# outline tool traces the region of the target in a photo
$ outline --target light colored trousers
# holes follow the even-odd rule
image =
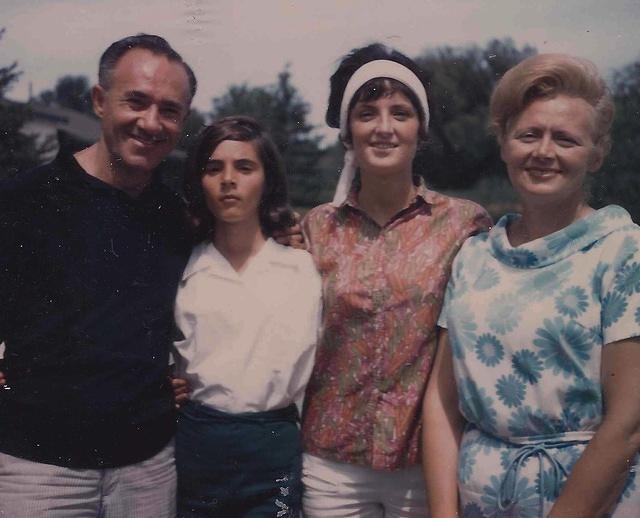
[[[5,518],[174,518],[176,511],[176,479],[173,444],[171,443],[156,455],[142,462],[117,468],[97,469],[75,469],[35,462],[0,453],[0,517]]]
[[[426,518],[428,514],[424,477],[420,466],[393,471],[379,471],[366,467],[331,461],[307,454],[303,455],[303,509],[305,518],[340,518],[347,517],[370,518],[406,518],[415,517]]]

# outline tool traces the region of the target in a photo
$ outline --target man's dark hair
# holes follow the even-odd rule
[[[286,178],[281,158],[276,146],[261,125],[254,119],[244,116],[229,116],[221,119],[206,127],[200,134],[196,144],[190,153],[185,174],[184,189],[190,212],[195,224],[195,238],[197,242],[212,237],[216,221],[207,206],[202,186],[202,180],[208,160],[219,144],[225,140],[249,142],[254,145],[264,171],[265,179],[262,196],[259,204],[258,215],[262,231],[269,238],[275,231],[284,230],[294,223],[292,212],[288,202]]]
[[[155,54],[166,56],[170,61],[174,61],[179,63],[183,66],[189,80],[190,98],[192,99],[196,92],[197,86],[197,81],[195,75],[190,67],[174,49],[170,45],[164,38],[154,35],[140,33],[134,36],[129,36],[121,39],[111,44],[104,52],[101,57],[99,62],[98,79],[99,84],[106,90],[111,86],[111,80],[113,72],[120,58],[127,52],[135,48],[140,48],[148,50]]]

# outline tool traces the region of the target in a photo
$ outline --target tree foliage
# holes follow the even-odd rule
[[[616,203],[625,207],[631,214],[635,222],[640,222],[640,177],[638,171],[640,167],[640,61],[636,61],[622,68],[614,74],[612,84],[612,92],[616,106],[616,114],[612,129],[612,150],[597,178],[594,191],[597,205]]]
[[[251,87],[246,84],[231,86],[225,94],[212,100],[213,109],[210,115],[214,120],[228,115],[245,115],[253,117],[262,123],[268,131],[282,155],[288,175],[291,201],[296,205],[309,206],[315,204],[321,195],[323,183],[319,173],[317,164],[322,154],[319,145],[321,139],[313,134],[314,127],[308,123],[309,106],[300,95],[291,81],[291,75],[287,66],[278,76],[276,82],[265,86]]]
[[[472,186],[479,178],[500,173],[503,169],[495,141],[487,132],[488,105],[492,91],[499,78],[511,67],[526,57],[535,54],[536,50],[528,45],[518,49],[510,39],[490,41],[484,48],[475,45],[457,48],[446,46],[426,51],[415,60],[429,76],[428,92],[431,112],[429,143],[418,158],[416,165],[431,185],[440,188],[460,188]]]
[[[38,95],[38,100],[48,105],[55,105],[73,110],[93,116],[94,115],[91,96],[90,84],[88,78],[82,75],[77,76],[71,75],[65,75],[57,80],[55,87],[51,90],[44,90]]]
[[[440,47],[424,51],[416,60],[429,76],[428,92],[431,114],[429,142],[416,159],[416,167],[426,177],[429,184],[440,189],[465,189],[465,194],[484,202],[482,195],[472,194],[477,181],[498,193],[497,182],[502,176],[504,169],[495,140],[487,132],[488,107],[491,93],[498,80],[509,68],[537,51],[529,46],[517,47],[511,39],[492,40],[484,46]],[[313,126],[308,122],[309,106],[293,84],[289,68],[285,67],[271,84],[261,86],[233,85],[222,95],[213,99],[211,113],[205,114],[193,109],[186,123],[178,149],[188,149],[207,119],[239,114],[249,115],[259,120],[268,130],[283,156],[287,170],[292,201],[295,205],[308,207],[330,199],[342,162],[343,150],[339,141],[322,150]],[[611,82],[617,112],[612,132],[613,146],[594,187],[596,204],[619,203],[629,210],[636,221],[640,221],[640,176],[636,171],[640,163],[640,59],[617,71]],[[20,75],[17,62],[0,64],[0,119],[3,123],[0,133],[0,177],[37,165],[42,150],[35,139],[18,132],[30,116],[26,105],[9,101],[4,97]],[[63,75],[53,89],[40,92],[39,101],[92,114],[89,81],[85,76]]]
[[[191,108],[191,109],[184,126],[181,138],[177,144],[177,148],[187,151],[191,148],[201,130],[204,128],[206,121],[205,115],[203,114],[195,108]]]
[[[6,99],[6,95],[15,81],[20,77],[17,61],[7,65],[0,66],[0,120],[2,124],[0,131],[0,179],[10,176],[20,171],[34,166],[39,163],[40,150],[34,137],[21,133],[20,130],[29,119],[30,115],[28,108],[20,104],[12,102]],[[4,29],[0,29],[0,40],[4,33]]]

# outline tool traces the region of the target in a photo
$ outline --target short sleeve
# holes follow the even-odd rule
[[[476,235],[480,233],[488,231],[492,225],[492,220],[490,216],[484,208],[478,205],[474,204],[476,210],[474,215],[470,223],[470,229],[467,235],[470,236]]]
[[[465,250],[469,242],[465,242],[452,261],[451,271],[444,294],[443,303],[437,323],[440,328],[448,329],[448,315],[455,292],[456,285],[464,269],[464,262]]]
[[[301,223],[301,227],[303,236],[307,249],[311,253],[313,253],[313,241],[312,239],[313,235],[311,231],[311,216],[308,212],[303,218]]]
[[[448,282],[446,287],[444,296],[443,303],[437,323],[440,328],[447,329],[448,327],[447,318],[450,305],[450,301],[453,290],[453,283],[451,277]]]
[[[486,232],[491,228],[492,222],[491,218],[484,208],[472,202],[465,201],[463,206],[468,216],[463,227],[462,238],[459,242],[460,249],[456,254],[452,262],[451,271],[449,279],[445,291],[443,303],[437,323],[440,328],[448,329],[447,316],[458,275],[463,271],[464,254],[465,242],[468,246],[471,237]]]
[[[317,342],[320,331],[322,316],[323,305],[321,276],[317,270],[311,254],[302,250],[294,250],[300,257],[300,269],[302,278],[301,281],[305,287],[303,296],[311,298],[312,302],[310,309],[308,326],[312,329],[312,334]]]
[[[640,336],[640,228],[634,225],[630,230],[622,235],[615,236],[615,243],[602,243],[607,249],[606,254],[607,260],[601,261],[596,272],[594,282],[596,288],[601,275],[601,316],[603,343],[606,344],[633,337]]]

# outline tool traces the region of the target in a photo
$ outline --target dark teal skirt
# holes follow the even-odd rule
[[[229,414],[198,403],[188,402],[179,413],[176,440],[176,463],[178,478],[178,517],[222,517],[226,518],[271,516],[280,518],[299,517],[301,505],[301,445],[298,424],[298,413],[295,405],[273,411],[236,414]]]

